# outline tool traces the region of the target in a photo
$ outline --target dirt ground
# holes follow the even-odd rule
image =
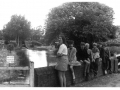
[[[77,84],[71,87],[120,87],[120,73],[115,73],[117,74],[111,74],[104,76],[99,77],[89,81],[80,83],[81,84]]]

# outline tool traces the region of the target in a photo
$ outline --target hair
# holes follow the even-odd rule
[[[85,46],[90,46],[89,43],[86,43]]]
[[[73,40],[69,40],[68,43],[70,46],[72,44],[73,46],[74,42]]]
[[[97,46],[97,43],[93,43],[93,46]]]
[[[61,37],[64,44],[67,45],[66,40],[67,39],[63,36],[59,36]]]
[[[81,42],[80,45],[85,45],[85,43],[83,42]]]

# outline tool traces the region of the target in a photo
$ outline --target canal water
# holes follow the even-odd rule
[[[40,68],[49,66],[53,66],[56,65],[56,61],[55,56],[51,55],[49,55],[48,56],[47,51],[43,50],[40,51],[36,50],[29,50],[29,48],[26,52],[30,61],[34,62],[34,68]]]

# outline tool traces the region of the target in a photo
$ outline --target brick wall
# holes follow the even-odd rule
[[[60,85],[59,84],[57,72],[54,68],[54,66],[49,66],[51,67],[37,68],[35,70],[35,87],[59,87]],[[74,67],[76,79],[76,83],[80,83],[80,82],[84,81],[83,70],[84,72],[84,65],[80,66]],[[68,85],[69,87],[72,83],[72,75],[70,69],[66,72],[67,87]],[[101,62],[99,62],[98,75],[99,76],[103,75],[102,74],[102,70],[101,66],[102,66]],[[93,73],[90,73],[90,77],[88,78],[92,79],[93,77]]]

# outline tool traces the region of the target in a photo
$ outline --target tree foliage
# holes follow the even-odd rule
[[[26,20],[24,16],[18,15],[20,16],[16,15],[12,15],[14,16],[11,16],[11,20],[5,25],[3,31],[4,39],[7,40],[16,40],[18,44],[19,41],[22,41],[26,39],[30,36],[30,26],[31,26],[29,21]]]
[[[4,39],[3,38],[3,32],[4,31],[0,30],[0,40]]]
[[[44,33],[41,27],[37,27],[39,28],[34,29],[36,28],[32,29],[31,30],[31,40],[33,40],[40,41],[42,38]]]
[[[45,38],[47,43],[49,43],[55,38],[62,32],[66,37],[67,39],[71,39],[75,41],[75,44],[77,44],[81,42],[82,41],[90,43],[95,42],[101,41],[105,41],[112,38],[115,38],[116,26],[113,25],[113,17],[114,13],[113,9],[103,4],[101,4],[97,2],[72,2],[68,3],[64,3],[63,5],[53,8],[49,14],[48,13],[48,18],[46,21],[46,31]]]

